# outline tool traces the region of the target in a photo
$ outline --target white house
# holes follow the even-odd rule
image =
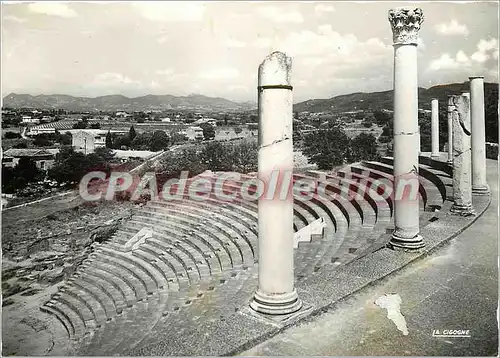
[[[190,126],[185,130],[185,134],[189,140],[193,141],[194,140],[201,140],[204,138],[203,134],[203,130],[201,127],[197,126]]]
[[[31,116],[23,115],[22,118],[22,123],[38,123],[41,121],[37,118],[32,118]]]

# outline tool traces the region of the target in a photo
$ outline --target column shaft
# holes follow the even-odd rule
[[[259,287],[250,306],[258,312],[269,314],[286,314],[299,310],[302,304],[294,288],[293,234],[293,196],[290,191],[286,198],[269,198],[265,195],[260,195],[258,203],[259,267]],[[291,69],[291,59],[281,52],[274,52],[266,58],[259,68],[259,91],[258,96],[259,118],[259,126],[258,179],[265,184],[269,183],[273,171],[279,171],[280,185],[286,185],[284,178],[291,175],[293,169],[292,116],[292,109],[293,101],[290,81]]]
[[[439,158],[440,154],[439,153],[439,114],[438,99],[432,99],[431,104],[431,158]]]
[[[489,194],[490,190],[486,178],[486,154],[485,131],[485,119],[484,96],[484,81],[483,77],[470,77],[470,84],[471,116],[471,136],[472,158],[472,190],[474,194],[479,195]]]
[[[391,242],[392,247],[410,249],[416,249],[424,246],[419,231],[419,203],[418,190],[419,186],[418,173],[419,138],[418,115],[417,46],[412,44],[393,45],[395,49],[394,64],[394,186],[395,202],[394,211],[395,229]]]
[[[461,95],[453,95],[449,97],[448,111],[453,123],[453,195],[454,203],[450,212],[461,215],[473,215],[474,211],[472,205],[472,185],[471,162],[471,130],[469,93],[464,93]]]

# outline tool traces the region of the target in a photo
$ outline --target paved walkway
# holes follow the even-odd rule
[[[492,204],[480,219],[448,244],[427,257],[407,267],[397,274],[351,297],[331,310],[309,323],[293,327],[244,353],[241,355],[300,355],[305,356],[320,355],[331,356],[356,355],[469,356],[498,356],[498,323],[497,318],[498,296],[498,165],[496,161],[488,160],[488,178],[492,191]],[[397,293],[401,298],[401,312],[406,320],[409,335],[404,335],[387,316],[387,311],[374,304],[375,300],[383,295]],[[433,337],[433,330],[469,330],[470,337]]]

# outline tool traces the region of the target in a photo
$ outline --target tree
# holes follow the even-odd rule
[[[78,123],[73,124],[73,129],[86,129],[88,125],[88,121],[85,119],[81,119],[83,120],[76,122]]]
[[[128,136],[129,142],[132,142],[136,137],[137,136],[134,126],[131,126],[129,130],[129,134]]]
[[[153,134],[151,138],[150,149],[152,151],[158,151],[167,149],[170,143],[170,139],[166,132],[161,130],[156,130]]]
[[[203,135],[205,140],[210,140],[214,138],[215,138],[215,131],[214,127],[210,124],[206,123],[204,123],[199,126],[203,129]]]
[[[362,121],[362,125],[366,128],[368,128],[372,127],[373,123],[369,118],[367,118]]]
[[[206,144],[202,150],[200,154],[200,159],[210,170],[217,171],[231,171],[232,167],[231,162],[231,154],[229,150],[229,146],[220,142],[212,142]]]
[[[92,123],[90,126],[91,129],[99,129],[101,128],[101,124],[98,122],[94,122],[96,123]]]
[[[9,131],[5,133],[5,138],[8,139],[14,139],[21,138],[21,135],[19,133],[15,132],[14,132]]]
[[[6,193],[14,193],[18,190],[24,189],[29,183],[38,181],[42,179],[44,175],[42,171],[37,168],[35,162],[31,159],[26,157],[22,157],[14,168],[2,168],[2,190]]]
[[[186,142],[188,140],[187,136],[177,131],[173,131],[171,134],[171,144],[174,144]]]
[[[112,138],[110,130],[108,130],[108,133],[107,131],[105,142],[106,148],[112,148],[113,146]]]
[[[423,152],[429,152],[432,150],[431,146],[432,146],[431,142],[432,138],[431,129],[431,117],[422,113],[421,115],[419,112],[419,119],[418,121],[420,129],[420,150]]]
[[[78,183],[84,175],[91,171],[102,171],[109,172],[109,166],[103,156],[104,154],[97,150],[97,152],[86,155],[79,152],[75,152],[70,146],[69,148],[63,147],[56,157],[53,167],[48,172],[48,176],[59,183],[65,184],[70,183]],[[103,147],[102,152],[109,150]]]
[[[373,112],[373,116],[377,125],[381,126],[385,126],[386,125],[390,122],[392,122],[392,115],[387,112],[379,110],[377,110]]]
[[[243,131],[241,127],[238,126],[234,128],[234,130],[235,134],[239,134]]]
[[[363,160],[380,160],[380,155],[378,152],[376,142],[376,138],[373,134],[369,133],[361,133],[355,137],[351,141],[351,161],[355,162]]]
[[[152,133],[148,132],[144,132],[137,135],[136,135],[134,139],[130,143],[130,147],[135,150],[150,150],[151,143],[152,139]]]
[[[318,168],[322,170],[327,170],[331,169],[335,166],[343,164],[349,156],[350,148],[350,140],[338,123],[325,129],[315,131],[304,137],[304,147],[303,154],[312,162],[318,165]]]
[[[34,139],[33,143],[35,146],[44,147],[51,146],[52,144],[53,143],[44,136],[40,135],[39,135]]]

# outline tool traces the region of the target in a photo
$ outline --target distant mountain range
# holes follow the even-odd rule
[[[147,95],[139,97],[131,98],[121,95],[110,95],[91,98],[57,94],[51,95],[39,95],[35,96],[27,94],[21,94],[11,93],[3,98],[3,107],[14,108],[62,109],[74,111],[92,111],[96,110],[107,111],[129,111],[162,110],[168,109],[179,110],[222,111],[237,111],[255,109],[257,105],[250,102],[239,103],[218,97],[211,97],[195,94],[187,96],[159,95]]]
[[[393,90],[379,92],[365,93],[358,92],[350,94],[337,96],[329,99],[314,99],[298,103],[294,105],[294,111],[301,112],[305,111],[312,112],[342,112],[358,110],[366,110],[389,109],[393,109]],[[459,94],[463,91],[469,91],[469,82],[457,83],[434,86],[428,89],[422,88],[418,88],[419,102],[419,109],[431,109],[431,99],[436,98],[439,100],[440,106],[447,106],[448,95]],[[485,102],[489,105],[496,107],[498,103],[498,83],[485,83]]]
[[[225,111],[238,111],[255,110],[257,107],[256,103],[248,102],[239,103],[218,97],[209,97],[197,94],[186,96],[160,95],[149,95],[131,98],[120,95],[99,96],[95,98],[77,97],[66,95],[40,95],[36,96],[12,93],[3,98],[3,106],[14,108],[63,109],[77,111],[91,111],[95,110],[110,111],[135,111],[171,109],[176,110]],[[342,112],[360,110],[393,109],[393,97],[392,90],[379,92],[365,93],[361,92],[337,96],[327,99],[313,99],[295,104],[293,110],[299,112]],[[460,93],[464,90],[468,90],[468,82],[434,86],[428,89],[418,88],[419,98],[419,108],[430,109],[431,98],[438,98],[441,106],[446,106],[448,95]],[[488,105],[496,107],[498,103],[498,83],[485,83],[485,99]]]

